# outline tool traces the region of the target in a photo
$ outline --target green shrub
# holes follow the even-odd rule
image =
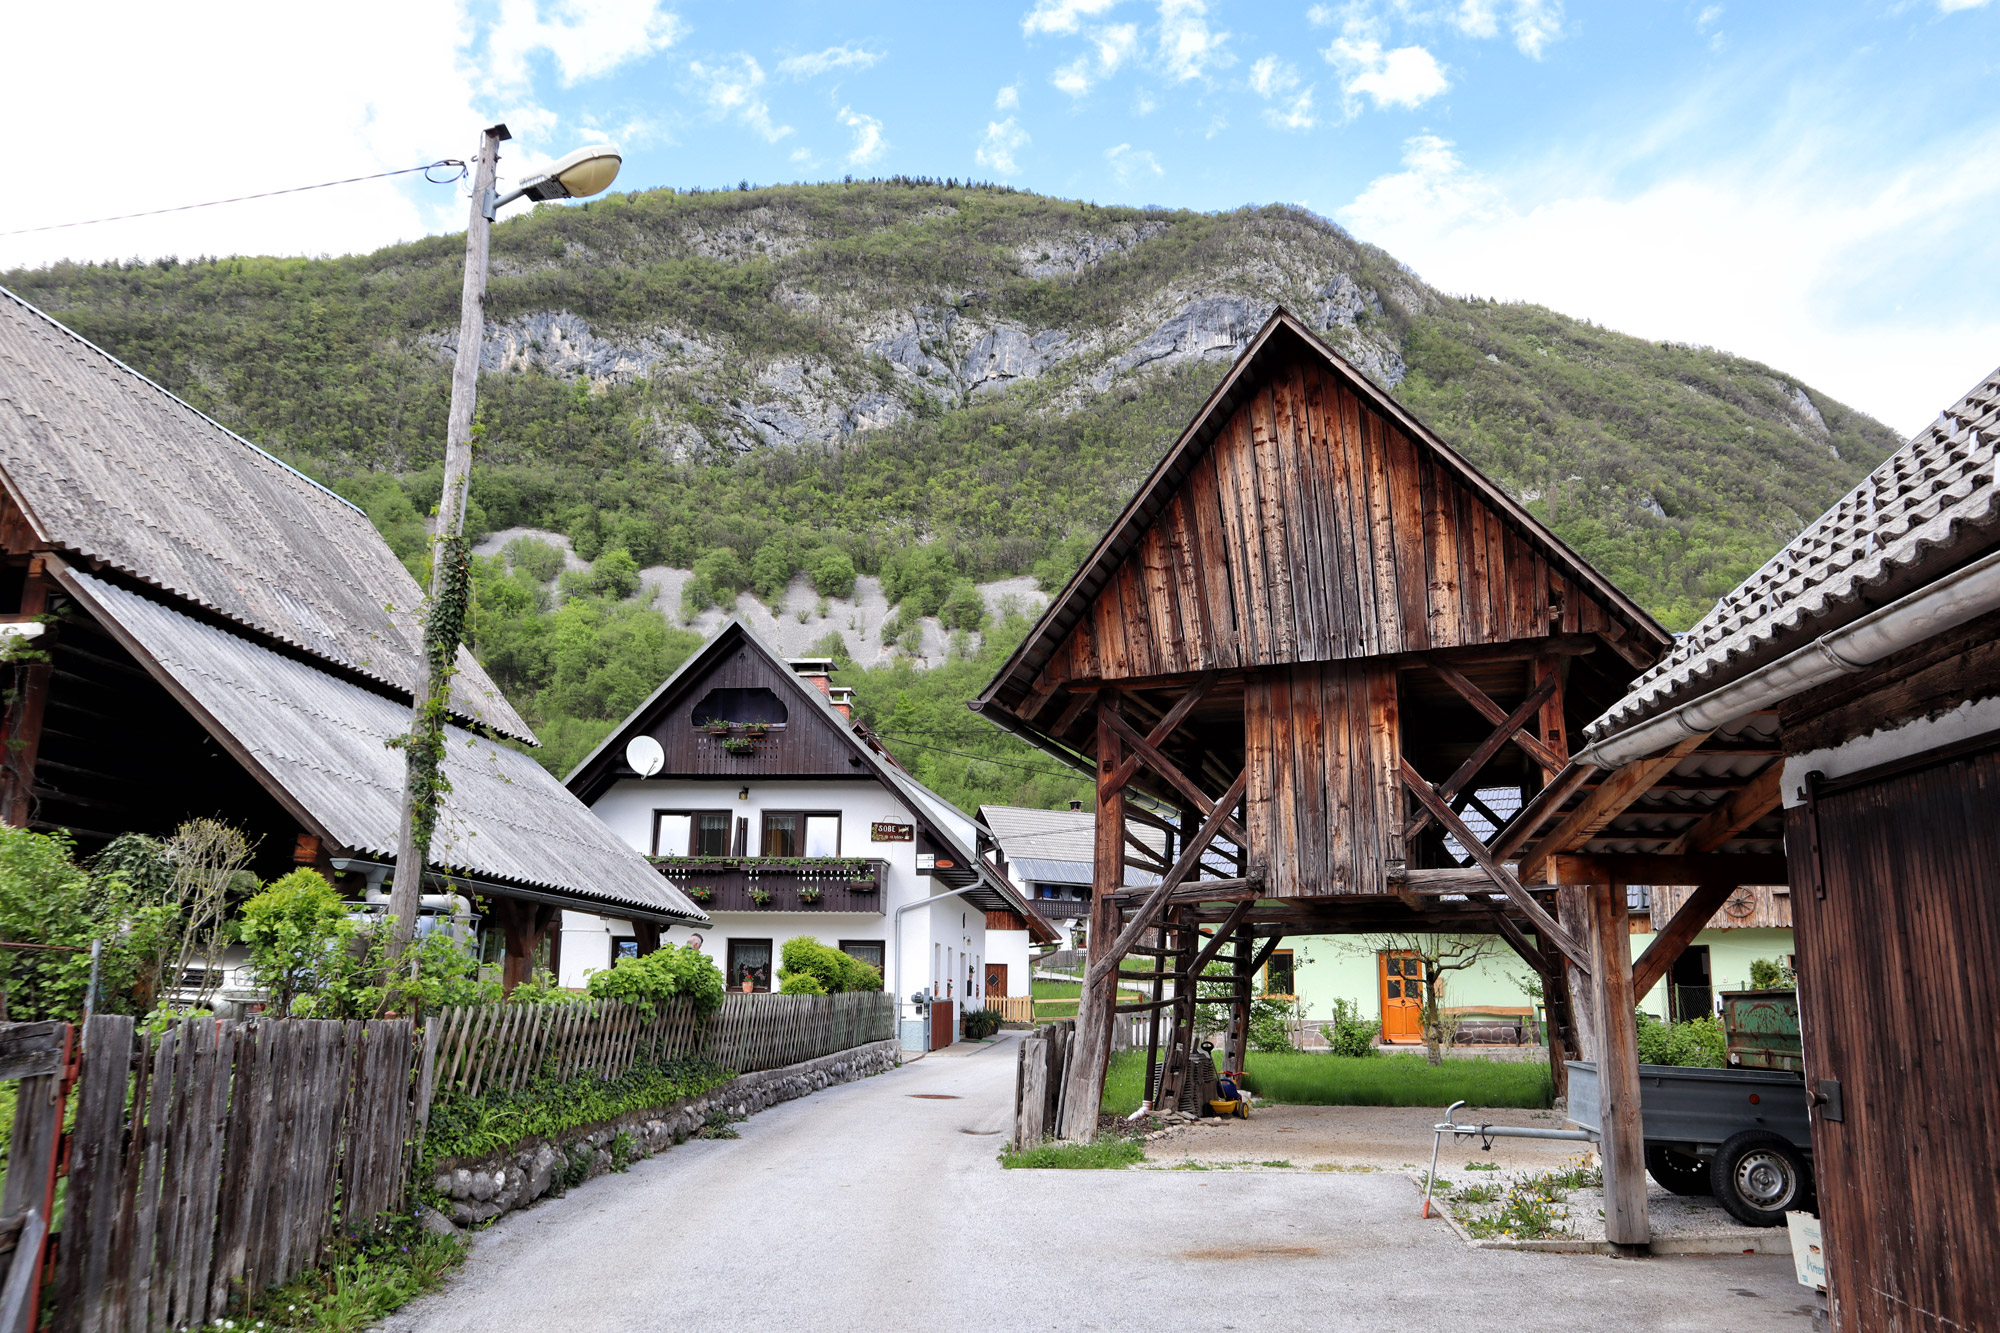
[[[1252,1001],[1249,1019],[1249,1046],[1252,1051],[1267,1053],[1291,1051],[1295,1049],[1293,1038],[1293,1007],[1290,1002],[1267,996],[1255,996]]]
[[[989,618],[983,598],[970,580],[960,580],[952,589],[941,605],[937,613],[946,629],[976,631],[984,627]]]
[[[852,560],[846,551],[834,546],[825,546],[812,556],[809,571],[816,591],[823,597],[851,598],[857,579],[857,573]]]
[[[834,994],[853,992],[879,992],[883,984],[880,972],[873,967],[809,936],[799,936],[786,941],[781,949],[780,990],[785,993]],[[817,983],[818,989],[809,988],[811,983]]]
[[[456,1088],[434,1099],[424,1141],[425,1168],[418,1178],[430,1176],[429,1165],[446,1159],[479,1157],[505,1151],[528,1139],[555,1140],[572,1130],[598,1125],[634,1111],[667,1107],[698,1096],[726,1083],[734,1074],[698,1059],[677,1059],[658,1065],[638,1064],[614,1080],[590,1072],[565,1080],[555,1079],[546,1068],[518,1088],[492,1090],[473,1097]]]
[[[1332,1054],[1352,1058],[1365,1058],[1378,1054],[1378,1049],[1374,1043],[1380,1028],[1379,1020],[1361,1020],[1358,1003],[1350,999],[1341,998],[1334,1001],[1334,1021],[1321,1026],[1321,1032],[1327,1041]]]
[[[295,1001],[325,985],[339,968],[353,932],[346,903],[326,879],[314,869],[300,868],[272,882],[244,903],[234,927],[237,939],[247,947],[256,984],[269,994],[275,1013],[290,1014]]]
[[[614,999],[648,1005],[682,997],[691,998],[702,1015],[710,1014],[720,1005],[724,991],[723,978],[715,963],[692,944],[662,947],[642,957],[619,959],[611,969],[590,974],[586,989],[592,999]]]
[[[733,604],[737,596],[750,581],[739,554],[731,547],[715,547],[707,551],[694,562],[693,575],[683,589],[683,609],[690,617],[712,606]]]
[[[967,1039],[980,1040],[990,1037],[999,1031],[1003,1020],[999,1011],[991,1008],[982,1008],[977,1010],[968,1010],[963,1017],[963,1034]]]
[[[592,590],[600,595],[622,600],[632,595],[639,587],[639,566],[630,553],[622,548],[612,548],[602,553],[591,565],[589,577]]]
[[[1712,1017],[1703,1017],[1679,1023],[1664,1023],[1641,1010],[1638,1015],[1638,1051],[1641,1064],[1704,1068],[1721,1068],[1726,1066],[1726,1038],[1719,1020]]]
[[[546,584],[555,578],[565,566],[563,550],[552,543],[533,537],[521,536],[513,539],[502,550],[513,570],[525,572],[537,583]]]
[[[1796,981],[1791,969],[1778,959],[1754,959],[1750,965],[1750,978],[1752,989],[1786,989],[1796,986]]]

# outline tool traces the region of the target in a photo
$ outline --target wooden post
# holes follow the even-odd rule
[[[1588,891],[1593,989],[1595,993],[1600,1146],[1604,1177],[1606,1237],[1619,1246],[1644,1247],[1650,1239],[1646,1205],[1646,1189],[1628,913],[1624,884],[1591,885]]]
[[[660,946],[660,925],[656,922],[635,921],[633,925],[637,955],[642,957],[658,950]]]
[[[1156,974],[1152,980],[1151,996],[1152,1006],[1148,1014],[1148,1035],[1146,1061],[1142,1074],[1144,1090],[1143,1101],[1150,1108],[1158,1091],[1153,1072],[1159,1060],[1160,1039],[1164,992],[1164,978],[1160,974],[1168,970],[1165,952],[1167,932],[1163,925],[1150,931],[1147,937],[1150,947],[1161,952],[1154,952],[1152,969]]]
[[[1564,959],[1563,968],[1566,989],[1571,1002],[1569,1009],[1574,1028],[1575,1047],[1571,1058],[1594,1062],[1599,1058],[1597,1038],[1596,1008],[1593,999],[1592,980],[1570,962]],[[1576,938],[1587,941],[1591,936],[1591,915],[1589,903],[1589,889],[1581,885],[1563,885],[1557,892],[1558,916],[1561,924]]]
[[[0,776],[0,819],[14,827],[25,827],[32,816],[36,761],[53,671],[49,660],[30,661],[21,671],[20,689],[0,724]],[[20,615],[27,619],[46,613],[49,583],[39,554],[32,559],[22,590]],[[57,627],[49,624],[31,646],[46,657]]]
[[[1097,702],[1097,779],[1093,890],[1085,981],[1079,1001],[1075,1033],[1064,1083],[1059,1135],[1065,1139],[1088,1141],[1095,1133],[1107,1063],[1117,987],[1116,965],[1105,970],[1095,986],[1088,980],[1094,968],[1113,947],[1119,934],[1119,912],[1114,895],[1123,885],[1125,814],[1124,784],[1117,773],[1123,754],[1122,738],[1111,720],[1120,705],[1115,695],[1106,694]]]
[[[535,952],[560,912],[554,906],[496,897],[493,901],[493,915],[499,919],[505,935],[505,950],[502,975],[503,993],[510,993],[518,985],[531,979]]]
[[[1252,988],[1254,981],[1250,968],[1254,945],[1247,927],[1238,929],[1234,943],[1234,955],[1232,961],[1232,1015],[1224,1056],[1225,1068],[1241,1073],[1246,1059]]]

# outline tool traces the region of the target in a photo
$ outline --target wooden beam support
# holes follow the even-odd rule
[[[1153,925],[1172,897],[1198,865],[1201,857],[1225,821],[1226,812],[1240,800],[1247,785],[1249,771],[1245,768],[1211,812],[1195,836],[1188,841],[1173,869],[1150,893],[1120,934],[1110,950],[1113,958],[1122,957],[1137,941],[1144,930]],[[1086,975],[1086,983],[1102,964],[1099,960],[1093,960]]]
[[[1159,776],[1170,783],[1204,815],[1216,808],[1205,792],[1174,763],[1114,712],[1109,714],[1110,726],[1122,743],[1127,746]],[[1248,847],[1247,833],[1230,817],[1221,827],[1222,832],[1239,847]]]
[[[1512,873],[1491,856],[1484,845],[1437,794],[1405,758],[1399,758],[1400,774],[1403,782],[1472,856],[1480,867],[1527,919],[1539,936],[1552,942],[1579,967],[1589,970],[1588,955],[1584,945],[1563,928],[1547,911],[1528,894]]]
[[[1664,754],[1628,764],[1608,775],[1574,810],[1560,820],[1554,829],[1521,856],[1518,869],[1523,881],[1539,880],[1550,856],[1575,848],[1633,803],[1652,785],[1655,779],[1665,775],[1709,738],[1708,731],[1687,738]]]
[[[1199,676],[1143,739],[1146,748],[1156,750],[1173,732],[1214,685],[1218,673],[1209,672]],[[1134,753],[1124,760],[1118,778],[1120,786],[1128,780],[1144,758],[1143,752],[1136,749]]]
[[[1232,933],[1241,925],[1251,906],[1247,901],[1237,904],[1228,916],[1223,921],[1204,947],[1197,954],[1188,970],[1190,974],[1190,985],[1198,983],[1203,971],[1229,940]]]
[[[1549,864],[1552,877],[1558,883],[1600,884],[1613,881],[1636,884],[1695,885],[1725,880],[1733,886],[1747,884],[1789,884],[1788,858],[1780,854],[1693,854],[1678,856],[1642,853],[1574,853],[1552,857]]]
[[[1507,714],[1499,725],[1436,791],[1448,803],[1468,786],[1507,743],[1519,739],[1519,735],[1541,711],[1543,706],[1554,693],[1558,679],[1552,674],[1546,677],[1511,714]],[[1406,824],[1403,835],[1406,841],[1419,835],[1431,821],[1431,813],[1426,809],[1421,811]],[[1465,677],[1454,671],[1461,682]]]
[[[1651,1238],[1646,1209],[1646,1186],[1636,1030],[1632,1017],[1636,1002],[1630,956],[1628,909],[1624,883],[1593,885],[1588,890],[1593,991],[1597,1008],[1599,1149],[1604,1178],[1606,1239],[1622,1247],[1645,1246]]]
[[[1123,838],[1127,848],[1136,850],[1141,854],[1136,864],[1162,874],[1171,867],[1169,862],[1158,852],[1134,834],[1128,827],[1122,830]],[[1133,858],[1127,857],[1127,864],[1134,864]]]
[[[1263,896],[1264,878],[1261,874],[1244,877],[1223,878],[1185,882],[1173,891],[1168,900],[1173,905],[1255,900]],[[1144,904],[1156,890],[1156,886],[1147,888],[1122,888],[1114,897],[1122,909],[1130,909]]]
[[[1489,846],[1496,859],[1506,860],[1531,839],[1536,830],[1552,816],[1597,770],[1587,764],[1572,764],[1567,767],[1551,782],[1527,801],[1505,828],[1498,832]]]
[[[1768,765],[1740,789],[1720,802],[1701,819],[1662,849],[1667,855],[1711,852],[1726,843],[1779,806],[1784,763],[1779,758]]]
[[[1664,978],[1674,962],[1739,885],[1727,879],[1697,886],[1633,966],[1633,992],[1636,1000],[1641,1000]]]
[[[1491,723],[1508,731],[1508,739],[1514,739],[1539,763],[1549,768],[1561,769],[1565,761],[1537,737],[1517,735],[1520,725],[1482,690],[1449,663],[1437,662],[1434,667],[1437,673]],[[1543,700],[1537,699],[1531,713],[1539,710]]]
[[[1496,930],[1521,959],[1538,975],[1545,975],[1546,964],[1541,953],[1529,940],[1516,924],[1496,906],[1489,909],[1489,916]]]

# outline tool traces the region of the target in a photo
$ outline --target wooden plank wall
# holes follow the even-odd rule
[[[1705,925],[1703,929],[1793,929],[1792,896],[1788,886],[1744,886],[1736,891]],[[1655,931],[1663,930],[1674,914],[1693,892],[1693,888],[1655,885],[1650,889],[1650,926]]]
[[[1402,859],[1403,792],[1397,774],[1400,739],[1396,674],[1391,667],[1361,662],[1306,663],[1263,671],[1246,681],[1244,710],[1247,766],[1246,827],[1252,848],[1266,849],[1266,891],[1273,897],[1386,892],[1385,858]]]
[[[131,1017],[99,1015],[86,1024],[68,1183],[53,1292],[54,1330],[161,1330],[200,1326],[225,1312],[235,1295],[284,1283],[320,1262],[337,1226],[362,1231],[375,1216],[401,1208],[413,1134],[411,1025],[407,1022],[187,1021],[154,1038],[135,1032]]]
[[[1134,678],[1372,656],[1610,629],[1606,607],[1550,563],[1431,451],[1367,406],[1324,365],[1294,361],[1275,370],[1235,412],[1047,666],[1043,681]]]
[[[1818,1107],[1811,1128],[1834,1330],[1990,1329],[2000,1308],[2000,1231],[1993,1219],[2000,1188],[2000,1117],[1992,1093],[2000,1084],[2000,1046],[1992,1019],[2000,1004],[2000,750],[1990,749],[1944,764],[1825,794],[1819,801],[1817,858],[1824,897],[1809,883],[1794,886],[1805,1068],[1817,1092],[1831,1080],[1840,1086],[1841,1119]],[[1787,845],[1794,865],[1812,865],[1811,815],[1800,805],[1788,810]]]

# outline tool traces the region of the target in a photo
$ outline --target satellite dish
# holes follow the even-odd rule
[[[642,778],[649,778],[660,772],[664,768],[665,758],[663,748],[655,738],[647,735],[640,735],[629,741],[625,750],[626,764]]]

